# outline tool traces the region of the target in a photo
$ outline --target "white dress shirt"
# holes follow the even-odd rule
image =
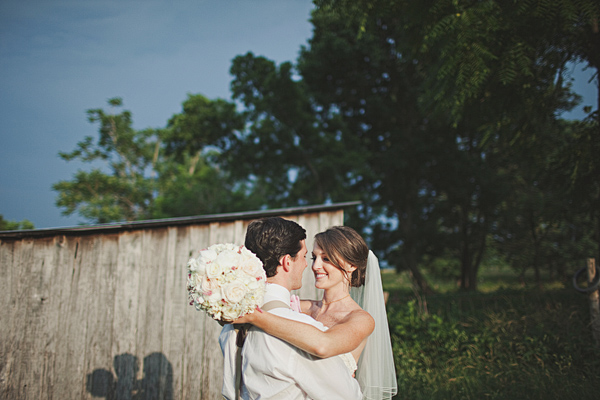
[[[352,377],[340,356],[320,359],[292,346],[286,342],[267,334],[258,328],[252,327],[249,331],[242,352],[242,399],[263,400],[274,400],[278,399],[293,400],[299,399],[331,400],[361,400],[362,396],[358,382]],[[228,400],[235,400],[235,382],[236,332],[230,323],[222,329],[219,340],[224,357],[224,372],[222,394]],[[322,330],[326,329],[322,324],[309,316],[286,308],[277,308],[268,312],[287,318],[308,323]],[[268,283],[264,303],[276,300],[289,304],[291,292],[279,285]]]

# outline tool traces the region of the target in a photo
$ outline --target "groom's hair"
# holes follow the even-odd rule
[[[294,260],[302,247],[301,241],[306,239],[306,233],[305,229],[295,222],[278,217],[271,217],[253,221],[248,226],[245,239],[245,247],[257,255],[257,256],[263,263],[263,267],[268,278],[276,275],[281,257],[289,254]]]

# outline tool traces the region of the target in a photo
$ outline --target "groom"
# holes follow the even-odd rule
[[[255,328],[249,330],[241,352],[241,366],[236,343],[237,334],[232,323],[223,328],[219,340],[224,357],[224,373],[222,393],[227,400],[242,399],[331,399],[358,400],[363,398],[358,383],[350,374],[340,357],[321,359],[315,357]],[[267,287],[262,309],[283,317],[309,323],[323,330],[323,325],[307,315],[294,311],[290,307],[290,291],[298,289],[302,286],[302,274],[307,265],[306,232],[301,226],[292,221],[277,217],[256,220],[249,224],[244,245],[261,259],[267,276]],[[241,368],[241,383],[235,382]]]

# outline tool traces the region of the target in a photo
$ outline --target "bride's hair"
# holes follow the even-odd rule
[[[363,285],[365,281],[365,274],[369,250],[365,240],[352,228],[345,226],[335,226],[315,235],[315,242],[328,256],[332,264],[340,270],[345,272],[341,261],[344,261],[356,267],[356,270],[351,273],[350,284],[353,287],[358,287]]]

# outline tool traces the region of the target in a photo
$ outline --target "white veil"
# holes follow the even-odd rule
[[[397,392],[397,382],[384,298],[378,259],[373,252],[369,252],[364,286],[351,288],[351,297],[366,311],[375,319],[375,329],[367,340],[367,344],[360,356],[356,377],[362,390],[364,399],[373,400],[383,400],[391,399]]]

